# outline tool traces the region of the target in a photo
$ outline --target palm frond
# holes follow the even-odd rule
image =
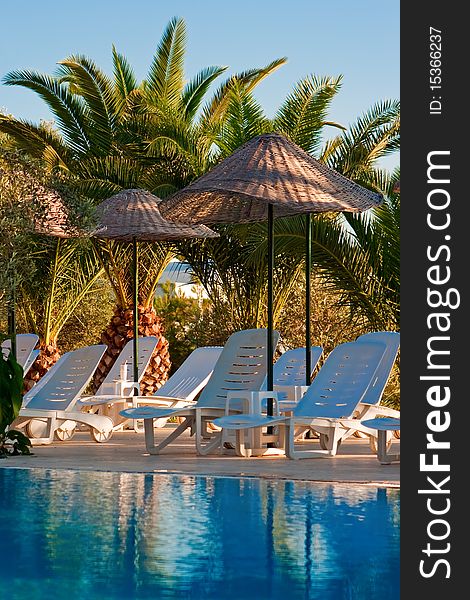
[[[96,239],[93,243],[95,250],[111,284],[116,297],[117,304],[122,308],[126,308],[132,305],[133,294],[132,259],[132,244],[125,242]],[[152,306],[156,287],[161,276],[174,254],[172,246],[167,243],[161,243],[139,242],[139,303],[146,307]]]
[[[70,319],[78,305],[91,290],[103,273],[101,266],[95,259],[92,247],[82,240],[71,239],[67,240],[37,236],[38,251],[35,255],[37,277],[22,288],[21,305],[30,322],[35,321],[36,328],[41,337],[46,344],[55,341],[65,323]]]
[[[251,69],[243,72],[236,75],[237,80],[244,84],[247,92],[251,92],[254,88],[266,78],[277,70],[282,66],[287,63],[287,57],[282,57],[272,61],[264,67],[256,69]]]
[[[197,279],[201,282],[213,304],[220,310],[229,311],[238,327],[266,327],[267,317],[267,252],[260,253],[255,260],[251,260],[252,238],[259,230],[258,225],[220,225],[215,227],[220,235],[219,239],[182,241],[177,244],[180,253],[185,257]],[[274,306],[274,319],[276,324],[285,305],[289,298],[289,294],[301,275],[302,260],[296,257],[276,255]]]
[[[51,330],[51,338],[56,339],[64,326],[73,315],[77,307],[93,290],[97,282],[102,278],[104,271],[94,258],[94,254],[90,246],[86,248],[83,245],[78,252],[75,246],[76,244],[72,241],[70,252],[65,256],[64,264],[59,265],[61,269],[57,275],[60,286],[57,297],[59,310],[56,311],[53,326]],[[69,244],[68,240],[65,244]]]
[[[117,52],[117,51],[113,44],[112,51],[113,63],[114,83],[116,94],[119,100],[116,107],[118,114],[126,102],[129,95],[137,86],[137,81],[133,69],[125,56]]]
[[[18,85],[34,91],[45,101],[54,115],[65,139],[71,150],[78,155],[86,154],[90,150],[89,130],[85,108],[82,100],[68,91],[67,85],[59,82],[56,78],[27,70],[10,71],[2,80],[7,85]]]
[[[65,171],[69,171],[73,162],[73,158],[68,147],[63,141],[59,133],[52,129],[40,125],[38,126],[30,122],[0,115],[0,131],[9,135],[15,140],[15,144],[17,148],[25,151],[31,156],[35,158],[43,159],[46,167],[50,171],[58,168]]]
[[[155,95],[158,100],[170,106],[176,106],[179,104],[181,95],[184,85],[184,58],[186,39],[186,26],[182,19],[173,18],[166,27],[158,47],[151,64],[146,82],[148,87],[148,91]]]
[[[272,127],[270,121],[265,117],[261,106],[250,93],[246,92],[239,84],[234,84],[233,88],[230,90],[229,101],[223,125],[216,142],[219,149],[216,159],[217,161],[230,155],[240,146],[257,135],[270,131]]]
[[[59,75],[60,79],[74,85],[75,93],[81,96],[87,107],[93,133],[92,141],[94,153],[98,155],[109,152],[113,139],[113,134],[116,123],[116,107],[115,96],[112,82],[96,65],[93,61],[82,55],[73,55],[59,62]]]
[[[212,82],[224,72],[228,67],[220,67],[212,66],[201,70],[185,87],[181,95],[182,104],[186,119],[190,121],[193,119],[203,100]]]
[[[77,168],[76,173],[77,178],[72,184],[83,193],[97,200],[101,200],[121,189],[130,189],[140,187],[140,182],[145,173],[145,165],[135,159],[118,156],[106,156],[82,160]]]
[[[327,124],[333,125],[325,120],[332,100],[341,87],[341,77],[318,77],[311,75],[298,83],[276,113],[273,124],[275,130],[284,134],[307,152],[312,154],[317,151],[320,145],[323,127]]]
[[[312,220],[312,260],[322,284],[339,294],[339,301],[365,316],[372,326],[386,328],[397,327],[399,318],[399,207],[395,204],[392,211],[387,201],[384,206],[374,209],[374,215],[346,213],[342,215],[316,215]],[[305,259],[305,217],[297,216],[274,221],[275,262],[281,265],[287,256],[293,258],[292,269],[303,264]],[[266,224],[260,223],[251,227],[247,239],[245,260],[247,264],[265,261],[267,253]],[[345,218],[349,224],[346,228]]]
[[[399,110],[400,106],[398,101],[384,101],[376,104],[363,115],[340,136],[333,141],[326,145],[322,158],[328,165],[354,180],[360,182],[374,166],[378,159],[398,149],[400,141],[399,137],[400,123]]]
[[[201,128],[209,134],[217,132],[223,121],[230,99],[231,90],[236,84],[242,85],[246,92],[251,92],[260,82],[287,62],[287,58],[281,58],[273,61],[264,67],[256,69],[252,69],[239,73],[233,75],[220,85],[209,102],[203,109],[200,121]]]
[[[165,169],[170,168],[173,175],[179,180],[185,181],[184,185],[207,170],[210,150],[210,142],[201,132],[200,128],[193,127],[176,115],[166,112],[148,132],[151,137],[148,144],[146,151],[148,157],[154,159],[154,163],[160,164],[162,160],[165,164]]]

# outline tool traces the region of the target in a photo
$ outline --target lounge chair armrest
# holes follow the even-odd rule
[[[97,396],[105,395],[108,396],[124,396],[122,397],[130,396],[134,393],[135,389],[139,395],[140,393],[140,384],[132,381],[122,380],[118,380],[111,382],[103,382],[100,387]]]
[[[132,400],[130,396],[104,395],[99,395],[97,396],[87,396],[80,398],[77,402],[76,406],[98,406],[106,404],[111,404],[117,402],[124,402]]]
[[[374,406],[374,411],[376,415],[383,415],[388,417],[400,419],[400,411],[391,408],[383,405],[376,405],[378,406]]]
[[[287,422],[288,418],[276,416],[269,416],[258,414],[240,414],[238,415],[226,415],[226,416],[214,419],[213,423],[216,425],[225,429],[249,429],[259,427],[274,425]]]
[[[308,389],[308,386],[304,385],[297,385],[293,386],[289,385],[274,385],[274,390],[281,393],[283,392],[287,394],[287,400],[281,402],[293,402],[297,403],[301,399]]]
[[[163,408],[171,408],[176,407],[180,408],[188,406],[193,406],[197,403],[193,400],[187,400],[173,397],[169,397],[159,396],[157,397],[149,396],[130,397],[133,406],[159,406]]]
[[[296,401],[285,400],[281,400],[278,404],[279,404],[279,412],[281,413],[285,413],[289,412],[290,413],[294,410],[297,405]]]
[[[240,410],[240,406],[243,413],[250,414],[263,414],[263,400],[270,398],[272,398],[274,403],[273,409],[274,415],[279,416],[279,411],[276,391],[260,391],[240,390],[238,391],[231,391],[227,393],[225,409],[225,414],[229,415],[231,410]]]

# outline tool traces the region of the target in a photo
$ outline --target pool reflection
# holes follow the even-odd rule
[[[0,563],[0,579],[12,598],[41,598],[54,588],[67,598],[169,598],[258,600],[279,598],[323,600],[380,598],[384,600],[399,599],[399,490],[356,485],[333,485],[269,480],[114,473],[0,469],[0,538],[8,541],[8,551]]]

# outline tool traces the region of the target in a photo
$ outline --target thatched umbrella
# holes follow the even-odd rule
[[[246,223],[268,219],[268,357],[272,356],[273,304],[273,265],[274,255],[273,232],[273,219],[306,212],[306,244],[307,298],[306,343],[307,378],[310,372],[310,317],[309,312],[311,245],[311,227],[310,214],[317,212],[361,212],[381,203],[382,196],[365,189],[312,157],[295,144],[279,134],[264,134],[250,140],[206,174],[162,202],[160,209],[165,218],[186,223]],[[273,366],[271,360],[268,365],[267,387],[271,391],[273,384]],[[272,414],[273,404],[268,401],[268,414]]]
[[[65,239],[80,237],[87,235],[86,232],[70,222],[70,216],[67,208],[60,193],[55,190],[44,190],[40,197],[41,202],[44,203],[45,208],[43,212],[35,222],[34,227],[35,233],[42,234]]]
[[[24,196],[26,201],[31,207],[31,218],[34,219],[33,232],[60,238],[69,238],[84,235],[78,229],[70,224],[68,212],[61,195],[55,190],[47,188],[38,182],[30,178],[28,194]],[[16,286],[14,283],[10,292],[10,297],[8,303],[8,331],[11,342],[11,352],[16,357]],[[33,214],[35,204],[37,212]]]
[[[165,220],[160,213],[159,208],[161,199],[147,191],[142,189],[125,189],[104,201],[97,207],[96,212],[98,219],[95,230],[90,234],[94,237],[119,241],[132,242],[133,252],[133,301],[134,305],[133,364],[133,372],[134,382],[138,381],[138,260],[138,241],[160,242],[188,238],[198,238],[219,237],[217,233],[203,225],[189,226],[178,224]]]

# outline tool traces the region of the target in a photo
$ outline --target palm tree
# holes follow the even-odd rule
[[[128,61],[113,48],[114,78],[109,78],[84,56],[73,56],[61,62],[59,73],[52,77],[26,71],[10,73],[5,79],[6,83],[31,88],[46,101],[55,115],[59,131],[18,120],[0,117],[0,130],[12,135],[19,146],[35,156],[42,158],[50,169],[68,173],[79,189],[99,201],[123,188],[142,187],[162,197],[183,187],[255,135],[275,130],[287,136],[307,151],[362,185],[383,191],[387,178],[375,168],[377,159],[396,149],[399,142],[398,103],[386,102],[376,105],[347,130],[327,118],[331,102],[341,86],[341,77],[307,77],[298,83],[270,121],[251,94],[255,86],[284,63],[285,59],[274,61],[262,69],[254,69],[232,76],[220,85],[210,101],[203,106],[206,92],[225,67],[209,67],[184,86],[183,68],[185,29],[183,21],[173,19],[165,30],[145,81],[138,84]],[[262,324],[266,265],[264,261],[265,227],[261,225],[221,228],[222,239],[178,244],[177,251],[187,256],[215,302],[226,303],[236,310],[239,327]],[[304,226],[302,218],[276,222],[277,285],[276,312],[278,316],[293,284],[299,278],[303,260],[303,249],[296,250]],[[119,312],[113,317],[107,331],[111,354],[120,348],[112,346],[128,325],[129,293],[128,255],[122,247],[97,245],[96,250],[113,284]],[[146,273],[141,304],[145,305],[169,256],[167,247],[155,250],[142,253],[150,259],[141,266]],[[332,240],[344,241],[343,250],[350,252],[351,239],[334,218],[316,218],[314,246],[318,249]],[[330,125],[343,132],[322,147],[323,130]],[[352,218],[351,226],[360,231],[361,220]],[[317,265],[328,259],[317,251]],[[241,257],[247,258],[242,267]]]
[[[35,251],[33,256],[36,277],[24,282],[20,289],[18,306],[20,315],[28,331],[39,334],[41,352],[29,371],[25,380],[26,389],[30,389],[58,359],[60,355],[57,340],[62,329],[72,316],[78,305],[86,300],[89,295],[94,293],[97,284],[104,274],[103,270],[94,258],[92,248],[81,240],[38,236],[35,240]]]
[[[61,235],[68,235],[71,230],[67,217],[67,202],[75,199],[60,183],[47,177],[36,164],[25,157],[4,148],[0,153],[0,236],[2,240],[2,273],[0,289],[14,286],[15,294],[15,303],[22,326],[39,335],[42,352],[30,370],[26,382],[28,390],[58,357],[57,336],[72,314],[75,308],[93,289],[95,283],[103,272],[90,253],[90,249],[80,245],[76,241],[38,235],[38,230],[54,232]],[[53,214],[54,219],[53,228],[48,227]],[[72,202],[69,208],[73,210]]]
[[[183,67],[185,51],[185,23],[180,19],[172,19],[166,28],[152,60],[147,78],[139,84],[127,59],[113,48],[113,78],[108,77],[86,56],[71,56],[61,61],[57,74],[52,76],[29,71],[14,71],[5,76],[4,83],[29,88],[45,101],[54,115],[58,129],[0,115],[0,130],[13,138],[19,148],[42,160],[50,171],[66,173],[79,191],[96,200],[101,200],[125,188],[143,188],[159,195],[164,195],[183,186],[209,167],[212,139],[221,128],[227,108],[230,91],[236,83],[250,89],[286,61],[280,59],[261,69],[254,69],[232,76],[222,84],[204,108],[202,103],[213,81],[225,71],[226,67],[206,67],[186,84]],[[95,384],[99,384],[119,352],[125,339],[132,334],[132,317],[130,297],[129,253],[122,245],[96,243],[95,248],[97,258],[105,269],[116,294],[116,311],[103,335],[108,351]],[[172,248],[166,245],[142,243],[140,272],[144,274],[139,284],[141,291],[139,329],[148,334],[157,335],[161,341],[148,370],[158,373],[153,390],[164,382],[168,369],[161,372],[161,365],[169,365],[167,344],[162,334],[161,323],[153,308],[153,292],[160,276],[172,255]],[[196,115],[201,108],[203,128],[195,125]]]

